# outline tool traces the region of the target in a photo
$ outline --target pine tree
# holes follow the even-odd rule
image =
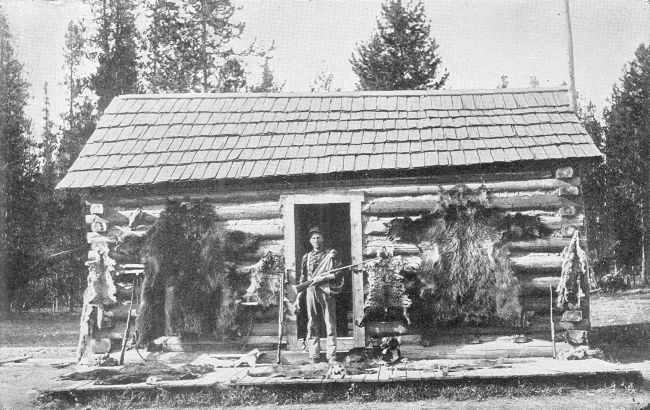
[[[34,146],[29,137],[30,124],[24,112],[28,97],[28,84],[23,77],[23,66],[14,57],[8,25],[2,10],[0,7],[0,315],[5,315],[9,313],[11,297],[15,297],[15,291],[26,284],[33,264],[36,245],[36,213],[32,204],[36,204],[37,192],[35,181],[37,170],[37,164],[33,152]]]
[[[431,35],[431,27],[425,16],[424,6],[421,1],[410,2],[404,7],[401,0],[388,0],[382,7],[382,16],[377,21],[377,31],[368,42],[358,46],[350,61],[354,72],[359,78],[358,89],[363,90],[399,90],[422,89],[440,89],[448,78],[448,72],[439,76],[440,57],[437,52],[438,45]]]
[[[590,264],[597,273],[608,273],[609,261],[613,259],[617,253],[622,254],[619,243],[616,239],[615,226],[615,218],[622,203],[620,199],[616,197],[615,192],[611,187],[615,185],[616,179],[607,161],[585,165],[582,189],[585,202],[585,214],[590,255]],[[604,128],[596,116],[596,108],[593,102],[578,104],[577,114],[583,126],[601,152],[605,152]]]
[[[333,92],[338,92],[342,90],[339,88],[333,88],[334,77],[333,73],[325,68],[323,68],[317,75],[312,82],[310,89],[311,92],[322,92],[326,93]]]
[[[44,123],[41,148],[41,153],[43,161],[41,174],[42,176],[44,188],[48,190],[53,189],[57,179],[56,154],[58,146],[58,135],[53,131],[54,124],[50,114],[50,102],[47,81],[44,85],[44,105],[43,114]]]
[[[256,86],[251,87],[249,91],[255,93],[268,93],[281,92],[284,86],[284,83],[280,84],[276,83],[273,72],[270,68],[269,63],[269,58],[267,57],[264,64],[262,68],[262,78],[260,84]]]
[[[620,84],[614,87],[611,99],[611,108],[604,111],[604,119],[605,151],[608,165],[612,170],[617,181],[613,185],[618,197],[626,200],[627,204],[623,203],[617,204],[617,213],[615,226],[622,244],[620,248],[635,249],[635,253],[626,255],[624,263],[631,264],[640,260],[643,267],[643,275],[646,280],[649,274],[648,261],[650,257],[650,46],[640,44],[635,53],[635,59],[630,62],[624,71]],[[630,230],[633,234],[636,226],[641,228],[637,235],[630,235]]]
[[[66,296],[69,310],[73,309],[85,284],[85,235],[86,228],[78,216],[85,209],[85,197],[76,192],[64,191],[54,193],[42,207],[45,221],[43,228],[41,254],[44,259],[55,254],[64,254],[55,264],[43,263],[47,268],[43,285],[48,285],[48,290],[57,307],[59,296]],[[95,129],[96,121],[95,103],[89,88],[89,78],[86,74],[90,44],[83,22],[69,24],[65,37],[64,60],[64,84],[67,89],[67,111],[62,115],[63,125],[60,131],[60,144],[56,165],[59,176],[63,176],[75,160],[87,140]]]
[[[239,52],[235,51],[233,43],[240,39],[245,27],[243,23],[232,22],[236,9],[230,0],[190,0],[182,2],[171,0],[150,0],[147,4],[151,21],[146,33],[147,53],[146,66],[142,72],[148,88],[154,92],[230,92],[242,90],[246,84],[244,64],[242,59],[255,55],[260,56],[264,53],[258,50],[254,44]]]
[[[99,64],[96,73],[91,76],[89,85],[99,98],[97,108],[101,114],[115,96],[138,92],[138,64],[139,34],[136,25],[135,7],[131,0],[94,0],[92,6],[94,21],[97,27],[97,32],[90,40],[97,49],[92,55]]]
[[[500,82],[497,86],[498,89],[504,89],[508,88],[509,83],[508,78],[508,76],[504,74],[500,78]]]
[[[226,93],[235,93],[244,90],[247,84],[246,74],[242,64],[238,59],[234,58],[226,61],[219,71],[218,84],[214,91]],[[211,88],[204,88],[206,93]]]
[[[63,122],[63,127],[61,131],[61,139],[57,164],[59,175],[64,175],[77,157],[83,146],[94,130],[96,122],[95,105],[88,92],[89,80],[84,73],[84,68],[87,62],[87,56],[90,44],[86,36],[86,29],[82,22],[76,24],[71,22],[66,33],[64,53],[64,64],[63,68],[65,73],[64,84],[67,89],[67,112],[62,116]]]

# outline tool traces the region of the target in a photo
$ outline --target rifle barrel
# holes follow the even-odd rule
[[[322,273],[325,274],[335,272],[346,269],[364,264],[382,259],[381,257],[375,257],[377,258],[367,260],[353,264],[348,265],[329,270]]]

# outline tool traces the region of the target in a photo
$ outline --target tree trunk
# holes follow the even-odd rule
[[[58,313],[59,307],[59,285],[58,272],[55,272],[54,297],[54,311]]]
[[[5,178],[4,179],[7,166],[1,153],[0,156],[0,317],[5,317],[9,315],[10,311],[10,301],[7,264],[7,237],[6,233],[7,229],[6,219],[7,215],[7,200]]]
[[[643,248],[642,255],[641,278],[642,283],[645,285],[650,272],[649,272],[650,244],[650,164],[648,167],[648,178],[645,195],[644,211],[642,217],[643,225],[642,244]]]
[[[0,153],[0,317],[5,317],[9,315],[10,311],[9,285],[8,281],[7,260],[7,195],[6,174],[8,170],[8,165],[5,158],[4,153]],[[5,44],[4,31],[0,35],[0,75],[1,89],[6,89],[5,84],[4,62],[5,54]]]

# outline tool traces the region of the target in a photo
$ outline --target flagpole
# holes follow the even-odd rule
[[[571,108],[575,113],[577,110],[577,93],[575,83],[574,53],[573,50],[573,41],[571,21],[570,12],[569,0],[564,0],[567,35],[568,47],[569,79],[570,79],[569,83],[571,98],[570,103]]]

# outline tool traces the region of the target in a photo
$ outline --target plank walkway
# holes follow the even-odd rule
[[[220,368],[197,379],[191,380],[163,381],[152,384],[138,383],[123,385],[97,385],[92,381],[60,382],[43,389],[42,393],[81,393],[156,389],[183,390],[213,386],[219,387],[245,386],[250,387],[297,386],[349,383],[419,383],[449,381],[473,381],[486,380],[503,381],[509,379],[532,378],[552,378],[565,379],[578,377],[627,378],[641,378],[640,372],[597,359],[591,359],[576,361],[562,361],[549,358],[513,359],[500,367],[480,367],[468,370],[458,370],[454,365],[469,362],[465,360],[420,360],[389,367],[384,366],[375,368],[375,372],[329,379],[324,377],[308,379],[289,378],[282,376],[271,376],[253,377],[248,374],[249,368]],[[258,370],[266,367],[270,369],[272,365],[257,365]]]

